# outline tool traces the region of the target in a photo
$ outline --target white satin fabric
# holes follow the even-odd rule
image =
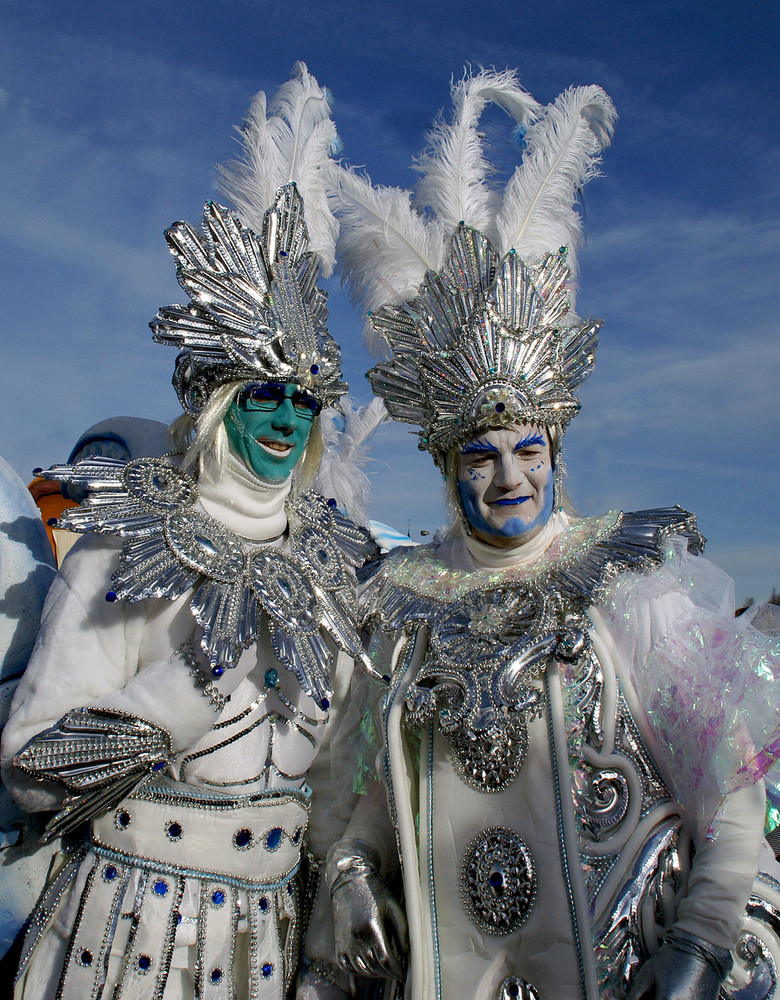
[[[449,749],[435,725],[423,734],[419,755],[404,723],[404,694],[426,654],[427,631],[420,627],[411,641],[401,637],[392,650],[386,672],[392,673],[400,657],[408,657],[403,679],[390,696],[386,733],[388,796],[394,801],[398,827],[394,832],[387,811],[366,800],[360,801],[347,833],[373,843],[389,858],[397,835],[402,853],[404,884],[411,945],[407,1000],[497,1000],[505,977],[516,974],[532,983],[543,1000],[603,997],[593,942],[608,916],[648,837],[679,811],[673,802],[661,802],[646,815],[633,813],[618,858],[594,896],[582,872],[588,858],[580,856],[568,749],[565,683],[558,664],[548,667],[550,719],[537,719],[529,725],[528,753],[519,775],[502,791],[486,795],[467,786],[454,770]],[[732,948],[742,924],[744,909],[757,870],[764,815],[763,783],[759,782],[725,797],[717,836],[711,840],[697,834],[695,863],[675,902],[677,927],[721,948]],[[590,608],[591,638],[603,672],[603,716],[607,722],[603,743],[589,761],[596,767],[608,766],[619,736],[611,724],[620,690],[647,747],[655,747],[654,737],[636,688],[648,651],[686,614],[691,598],[667,588],[653,600],[631,598],[630,634],[624,634],[625,614],[618,623],[604,607]],[[522,928],[508,936],[481,933],[463,906],[459,876],[463,855],[481,830],[500,825],[519,834],[533,853],[538,882],[536,899]],[[513,550],[497,549],[462,535],[440,544],[437,555],[453,570],[532,566],[569,519],[558,514],[539,536]],[[555,794],[556,771],[563,790],[558,815]],[[647,573],[650,588],[657,570]],[[638,787],[632,791],[636,811]]]

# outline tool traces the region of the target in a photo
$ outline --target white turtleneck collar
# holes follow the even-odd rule
[[[503,548],[485,543],[474,536],[469,536],[462,532],[453,538],[447,540],[437,549],[437,555],[452,568],[469,571],[480,569],[500,569],[517,568],[532,565],[540,558],[557,536],[569,523],[567,516],[561,512],[553,514],[538,534],[528,541],[518,539],[518,545],[511,548]]]
[[[287,527],[287,517],[285,503],[292,487],[292,476],[277,484],[265,482],[257,478],[247,466],[232,451],[228,451],[225,461],[219,466],[212,457],[202,458],[198,484],[201,505],[205,511],[241,537],[254,541],[267,541],[283,534]]]

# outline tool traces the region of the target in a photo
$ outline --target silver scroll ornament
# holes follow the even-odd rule
[[[368,531],[355,525],[319,494],[308,493],[288,503],[289,550],[248,543],[197,506],[198,492],[195,479],[163,458],[142,458],[126,463],[95,457],[71,466],[56,466],[42,475],[46,478],[88,489],[83,506],[66,511],[59,520],[60,526],[78,532],[99,532],[119,535],[123,540],[121,557],[107,598],[134,602],[153,597],[174,600],[192,588],[191,611],[201,631],[200,645],[212,670],[231,669],[257,636],[262,614],[266,618],[274,651],[281,663],[295,675],[303,691],[327,709],[332,692],[331,673],[333,657],[326,636],[339,648],[361,662],[366,659],[356,625],[353,567],[360,565],[376,551]]]

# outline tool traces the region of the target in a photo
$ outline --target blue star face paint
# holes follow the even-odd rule
[[[306,447],[313,420],[319,407],[317,400],[292,383],[260,383],[249,385],[230,406],[224,419],[225,428],[231,448],[261,480],[268,482],[282,482],[287,478]],[[273,393],[263,391],[272,388]]]
[[[532,425],[524,424],[508,428],[488,430],[469,440],[461,449],[456,470],[458,490],[465,515],[476,536],[487,543],[502,547],[512,547],[521,539],[529,540],[539,533],[551,516],[553,507],[553,464],[548,436],[544,429]]]

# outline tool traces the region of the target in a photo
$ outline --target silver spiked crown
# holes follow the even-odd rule
[[[161,308],[151,324],[155,341],[179,348],[173,383],[184,410],[197,417],[215,387],[236,380],[271,380],[297,383],[315,394],[326,407],[348,391],[341,378],[339,346],[327,331],[327,293],[317,285],[323,265],[328,273],[333,263],[338,225],[326,201],[324,168],[338,141],[327,96],[301,62],[295,65],[292,77],[267,105],[263,91],[256,95],[242,132],[243,158],[221,168],[221,186],[237,209],[236,213],[209,201],[204,208],[201,234],[185,222],[177,222],[166,231],[166,239],[177,264],[177,278],[191,302]]]
[[[451,445],[485,427],[527,422],[564,428],[580,408],[574,393],[593,368],[600,320],[577,318],[573,306],[576,253],[582,232],[575,201],[583,184],[596,174],[601,152],[610,141],[615,115],[611,101],[599,87],[572,88],[544,109],[520,88],[513,73],[483,70],[453,86],[454,114],[450,123],[439,121],[431,132],[429,148],[415,164],[423,177],[415,193],[372,187],[368,179],[342,167],[331,167],[332,199],[341,227],[339,254],[343,277],[366,312],[366,342],[386,356],[367,373],[370,383],[395,419],[420,426],[420,447],[430,451],[441,468]],[[488,183],[492,168],[485,158],[477,125],[482,112],[491,101],[508,112],[522,131],[525,153],[502,194]]]

